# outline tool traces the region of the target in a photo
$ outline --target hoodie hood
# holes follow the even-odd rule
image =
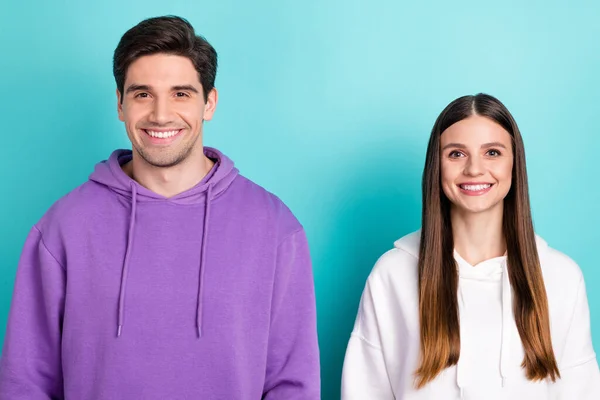
[[[205,208],[199,270],[199,280],[197,296],[196,325],[198,338],[202,337],[204,278],[206,267],[206,253],[211,201],[225,192],[238,175],[238,171],[231,160],[214,148],[204,147],[204,154],[209,158],[214,161],[214,165],[207,175],[194,187],[175,196],[168,198],[155,193],[130,178],[120,167],[132,159],[132,150],[117,150],[113,152],[108,160],[98,163],[89,179],[107,187],[118,195],[130,202],[130,215],[126,249],[123,262],[118,303],[117,337],[121,336],[124,323],[125,313],[124,301],[126,293],[128,274],[132,249],[135,244],[136,211],[138,203],[149,202],[168,202],[182,205],[204,203]]]
[[[460,279],[458,287],[459,313],[468,306],[464,300],[460,280],[465,279],[484,281],[501,281],[502,293],[502,335],[500,363],[499,367],[502,378],[502,383],[505,387],[508,374],[510,339],[510,328],[514,321],[512,292],[509,277],[506,256],[497,257],[483,262],[474,267],[464,260],[455,250],[454,255]],[[394,244],[395,248],[401,249],[418,260],[420,242],[421,229],[398,240]],[[461,400],[464,395],[464,367],[460,357],[456,366],[456,383],[460,391]],[[536,245],[540,261],[548,250],[548,245],[542,238],[536,235]]]
[[[167,201],[178,204],[191,204],[204,202],[206,198],[206,192],[211,186],[212,200],[222,194],[231,184],[238,174],[238,170],[234,166],[234,162],[215,148],[205,147],[203,153],[215,163],[213,167],[200,183],[192,188],[170,198],[155,193],[141,185],[131,178],[120,167],[132,159],[132,150],[115,150],[108,159],[97,164],[89,179],[107,187],[116,193],[130,200],[133,196],[131,186],[135,186],[138,202],[153,201]]]
[[[401,238],[394,242],[394,247],[402,250],[406,252],[415,258],[418,258],[419,254],[420,241],[421,230],[416,231]],[[536,244],[540,260],[548,250],[548,244],[540,236],[536,235]]]

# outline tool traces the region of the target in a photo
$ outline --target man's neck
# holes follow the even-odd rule
[[[149,164],[137,154],[134,149],[133,157],[131,161],[122,166],[124,172],[141,185],[153,192],[168,198],[175,196],[192,188],[202,181],[212,168],[215,163],[202,153],[198,156],[190,154],[187,158],[175,166],[169,167],[157,167]]]

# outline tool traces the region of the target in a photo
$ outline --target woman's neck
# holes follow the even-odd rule
[[[506,242],[504,237],[502,224],[503,218],[503,207],[496,207],[488,212],[474,213],[470,213],[463,212],[453,207],[451,213],[452,230],[455,249],[462,258],[472,265],[476,265],[486,260],[497,257],[503,256],[506,252]]]

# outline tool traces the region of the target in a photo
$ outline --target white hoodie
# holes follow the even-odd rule
[[[522,366],[524,352],[512,312],[512,292],[509,283],[505,257],[494,258],[472,267],[455,252],[459,273],[459,301],[461,349],[459,364],[446,369],[422,389],[414,389],[414,373],[418,366],[420,349],[419,328],[417,259],[419,250],[420,232],[416,232],[396,241],[395,247],[379,259],[369,277],[363,293],[357,318],[347,349],[342,378],[342,400],[447,400],[451,399],[476,400],[508,399],[513,400],[600,400],[600,373],[591,340],[589,308],[582,273],[577,264],[565,255],[549,247],[541,238],[537,237],[537,245],[548,299],[553,347],[562,378],[553,383],[548,380],[533,382],[527,380]]]

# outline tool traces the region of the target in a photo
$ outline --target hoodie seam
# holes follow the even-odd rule
[[[566,345],[568,341],[572,330],[575,317],[576,310],[578,305],[578,301],[583,281],[583,276],[581,276],[579,280],[576,294],[574,303],[569,320],[569,327],[567,331],[566,339],[564,340]],[[561,369],[564,369],[562,370],[571,368],[581,364],[577,363],[574,365],[570,365]],[[563,353],[561,358],[564,359],[565,355],[565,349],[563,349]]]
[[[39,233],[40,237],[40,242],[44,248],[45,250],[54,260],[61,268],[64,273],[66,269],[63,265],[52,253],[49,249],[44,240],[44,238],[43,234],[40,229],[36,226],[34,226],[34,229]]]
[[[157,199],[138,201],[141,204],[155,205],[154,204],[162,205],[166,204],[170,206],[179,207],[203,207],[204,202],[181,203],[174,201],[170,198],[157,198]],[[130,204],[131,198],[117,191],[112,188],[102,184],[95,181],[90,181],[95,184],[102,187],[102,186],[106,187],[109,191],[117,196],[125,197]],[[227,191],[228,190],[215,194],[211,199],[211,203],[215,204]],[[132,180],[132,182],[137,182]]]
[[[418,258],[420,257],[416,256],[404,248],[402,247],[396,247],[396,249],[397,249],[412,257],[412,258],[416,258],[418,261]]]
[[[370,347],[371,347],[381,352],[383,352],[382,348],[379,346],[371,342],[362,335],[356,332],[352,332],[351,335],[351,336],[356,338]]]
[[[279,248],[279,247],[292,237],[303,231],[303,229],[305,228],[301,227],[284,236],[284,238],[278,243],[277,248],[278,250]]]
[[[597,354],[593,353],[592,354],[585,358],[581,359],[574,363],[565,367],[560,368],[561,371],[567,371],[577,367],[585,365],[591,362],[596,361],[596,355]]]

